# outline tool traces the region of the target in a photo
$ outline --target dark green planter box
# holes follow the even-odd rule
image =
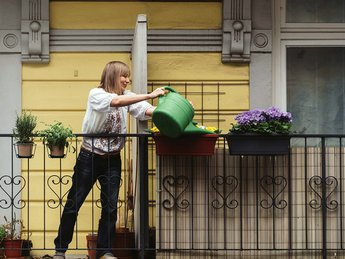
[[[231,155],[285,155],[289,153],[290,145],[290,136],[284,135],[269,135],[243,134],[245,135],[228,134],[226,137],[229,147],[229,151]]]

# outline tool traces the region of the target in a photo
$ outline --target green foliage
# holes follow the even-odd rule
[[[268,122],[264,122],[253,124],[243,125],[235,124],[237,125],[232,124],[232,129],[231,127],[230,132],[240,134],[248,133],[261,134],[286,134],[290,133],[292,124],[289,122],[270,121]]]
[[[7,235],[5,227],[2,225],[0,227],[0,243],[5,239]]]
[[[270,134],[289,134],[291,130],[292,124],[292,116],[290,112],[282,112],[279,108],[271,107],[267,109],[255,109],[248,111],[243,112],[234,117],[238,124],[231,124],[230,133],[239,134],[244,134],[249,133],[269,135]]]
[[[3,226],[3,227],[5,231],[5,239],[21,239],[21,233],[24,228],[24,226],[22,220],[16,218],[16,214],[14,213],[13,219],[12,217],[11,220],[8,220],[6,216],[4,216],[5,222],[5,223]]]
[[[49,127],[39,132],[39,136],[44,138],[44,142],[49,146],[57,146],[61,147],[68,146],[68,144],[67,139],[73,137],[72,129],[69,127],[64,126],[61,122],[57,122],[55,123],[47,126],[49,126]]]
[[[15,127],[13,130],[14,135],[15,133],[15,138],[18,139],[19,144],[20,143],[29,143],[33,142],[33,135],[35,134],[34,130],[37,124],[37,117],[25,111],[24,110],[20,116],[17,113],[16,124],[15,122]]]

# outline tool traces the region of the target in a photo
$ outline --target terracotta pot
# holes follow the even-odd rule
[[[116,237],[112,247],[112,251],[114,255],[120,259],[130,259],[134,258],[135,254],[135,252],[133,248],[135,248],[135,237],[134,232],[130,232],[128,229],[124,228],[119,228],[121,229],[116,229]],[[96,259],[97,236],[97,234],[88,234],[86,237],[87,241],[88,255],[89,259]]]
[[[130,232],[127,228],[118,228],[120,229],[116,229],[116,236],[115,241],[113,245],[113,249],[112,251],[114,255],[120,259],[130,259],[135,258],[135,251],[132,249],[135,248],[135,237],[134,232]]]
[[[33,157],[34,153],[34,143],[17,143],[15,144],[16,148],[17,157],[20,158],[29,158]]]
[[[9,239],[5,239],[3,242],[4,246],[4,250],[6,258],[18,258],[22,256],[22,246],[23,240],[19,239],[12,239],[14,240]]]
[[[49,146],[50,154],[49,154],[51,158],[61,158],[65,157],[65,152],[64,154],[65,148],[64,146],[60,147],[62,146]]]
[[[96,255],[97,239],[97,234],[88,234],[86,237],[87,242],[88,254],[89,259],[96,259]]]

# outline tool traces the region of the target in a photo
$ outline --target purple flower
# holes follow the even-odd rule
[[[276,121],[288,122],[292,122],[292,118],[291,113],[287,112],[283,112],[278,109],[279,108],[273,107],[269,108],[265,110],[261,109],[256,109],[248,111],[246,111],[236,116],[235,117],[235,121],[236,120],[238,124],[246,125],[250,124],[254,124],[263,122]]]
[[[256,110],[247,111],[240,114],[235,117],[235,120],[240,124],[246,125],[249,124],[259,123],[265,121],[265,118],[263,114],[263,110],[258,109],[254,109]]]
[[[243,112],[235,117],[236,122],[237,120],[237,125],[231,124],[233,125],[230,131],[236,133],[245,133],[249,132],[267,134],[280,133],[282,134],[289,133],[292,125],[292,116],[290,112],[283,112],[279,109],[275,107],[271,107],[267,109],[255,109],[248,111]]]
[[[283,112],[278,109],[279,108],[273,107],[271,107],[264,111],[267,117],[266,116],[267,121],[272,121],[272,120],[284,122],[292,122],[292,118],[291,113],[287,112]]]

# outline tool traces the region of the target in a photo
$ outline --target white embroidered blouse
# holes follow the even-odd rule
[[[102,88],[93,88],[89,94],[87,107],[82,126],[82,133],[108,133],[127,134],[127,113],[129,113],[140,120],[147,120],[149,117],[145,115],[146,110],[153,106],[146,101],[142,101],[128,106],[118,107],[111,107],[110,104],[113,98],[118,95],[114,93],[108,93]],[[84,137],[83,139],[82,146],[88,150],[98,154],[115,153],[121,151],[124,145],[125,137],[107,138],[98,138]],[[128,90],[125,90],[124,95],[136,95]]]

